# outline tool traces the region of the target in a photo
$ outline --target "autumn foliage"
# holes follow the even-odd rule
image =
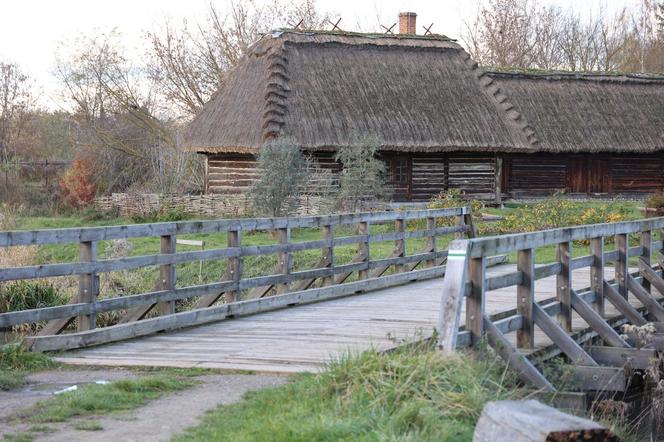
[[[60,181],[60,189],[61,195],[65,203],[76,208],[80,208],[88,204],[93,200],[95,193],[95,188],[92,177],[93,177],[91,161],[85,158],[76,158],[73,162],[71,167],[63,176]]]

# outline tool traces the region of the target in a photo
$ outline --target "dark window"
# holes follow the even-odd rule
[[[394,183],[407,184],[408,182],[408,176],[409,172],[408,167],[408,158],[397,158],[393,160],[393,166],[392,168],[393,174],[392,178]]]

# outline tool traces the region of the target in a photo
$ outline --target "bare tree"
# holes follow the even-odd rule
[[[5,164],[11,160],[17,153],[17,143],[28,120],[29,114],[34,104],[34,98],[32,90],[32,83],[29,77],[14,63],[0,61],[0,161]]]
[[[164,97],[175,104],[186,118],[195,115],[222,83],[226,72],[235,65],[249,47],[263,34],[277,28],[292,27],[299,24],[299,29],[321,29],[329,17],[317,9],[315,0],[301,0],[294,2],[282,0],[272,0],[266,3],[259,3],[254,0],[239,0],[231,2],[227,14],[211,4],[208,11],[207,19],[201,23],[193,25],[185,21],[179,26],[167,22],[161,30],[148,33],[149,47],[149,70],[153,78],[157,80]]]
[[[177,137],[178,124],[161,112],[162,104],[158,101],[154,82],[142,67],[131,64],[124,55],[117,32],[112,31],[107,34],[84,36],[68,46],[72,52],[66,57],[58,57],[57,73],[67,96],[73,101],[75,109],[74,116],[77,126],[75,140],[79,149],[85,152],[94,151],[96,175],[101,190],[112,191],[135,185],[161,192],[171,192],[188,188],[187,184],[201,175],[194,170],[200,163],[193,155],[180,149]]]

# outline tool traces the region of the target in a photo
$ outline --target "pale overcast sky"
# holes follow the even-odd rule
[[[186,18],[189,22],[203,20],[210,2],[222,9],[230,4],[230,0],[115,0],[111,1],[79,0],[0,0],[0,60],[8,60],[16,62],[43,87],[42,103],[49,107],[57,107],[56,87],[51,76],[54,66],[54,52],[59,42],[82,33],[88,33],[116,28],[121,32],[126,46],[139,52],[144,33],[158,27],[166,17],[176,22]],[[465,21],[471,21],[477,12],[477,0],[318,0],[319,9],[336,12],[342,19],[341,28],[347,30],[373,30],[379,15],[381,23],[389,25],[395,22],[399,11],[412,11],[418,13],[418,32],[421,25],[434,23],[433,31],[458,39]],[[616,11],[625,6],[635,8],[639,0],[540,0],[544,3],[552,3],[586,14],[596,11],[603,5],[610,11]]]

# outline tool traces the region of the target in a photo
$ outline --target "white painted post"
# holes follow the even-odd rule
[[[446,270],[443,283],[443,289],[438,327],[438,346],[444,354],[450,354],[455,352],[461,311],[464,300],[468,266],[467,255],[469,243],[468,240],[455,240],[450,243],[448,250],[448,254]]]

